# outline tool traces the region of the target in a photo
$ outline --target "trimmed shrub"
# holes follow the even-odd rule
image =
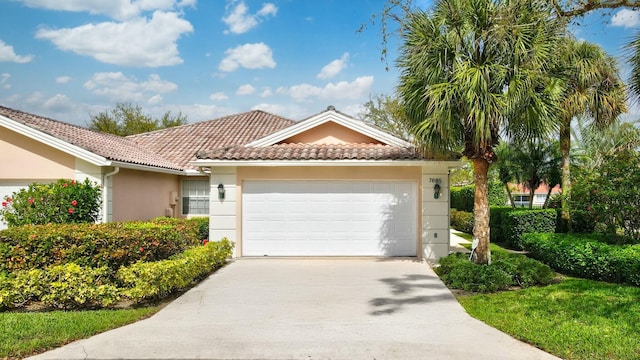
[[[174,291],[188,287],[191,283],[200,278],[223,266],[232,252],[234,245],[225,238],[218,242],[210,242],[204,246],[190,249],[172,259],[149,263],[139,262],[127,267],[120,268],[116,276],[125,289],[123,293],[126,297],[136,302],[162,297]]]
[[[52,307],[64,309],[71,309],[98,305],[103,306],[108,306],[113,304],[118,301],[120,297],[119,292],[115,285],[109,283],[107,274],[110,270],[106,267],[94,268],[82,267],[73,263],[69,263],[64,265],[52,266],[46,270],[46,276],[48,287],[46,292],[41,298],[42,302],[47,305]]]
[[[167,258],[199,244],[198,235],[198,223],[180,219],[167,220],[159,219],[148,222],[132,222],[97,224],[62,224],[30,225],[15,227],[0,231],[0,268],[0,272],[39,268],[73,262],[81,266],[96,268],[106,266],[115,272],[120,266],[132,264],[137,261],[155,261]]]
[[[563,234],[525,234],[522,239],[522,244],[531,256],[547,264],[557,271],[569,275],[585,278],[617,283],[623,283],[640,286],[640,245],[610,245],[602,241],[598,236]]]
[[[436,268],[437,273],[445,284],[452,288],[476,292],[493,292],[506,289],[511,284],[511,279],[509,275],[501,269],[492,265],[478,265],[473,263],[468,260],[465,254],[456,253],[440,259],[439,263],[440,267]]]
[[[557,213],[555,209],[520,209],[514,210],[509,207],[491,207],[490,226],[491,230],[490,235],[492,242],[500,243],[511,249],[522,250],[521,238],[524,233],[551,233],[555,232],[557,219]]]
[[[450,189],[450,200],[451,202],[450,207],[458,210],[472,213],[474,208],[474,197],[475,185],[468,185],[459,187],[453,186]]]
[[[450,189],[451,196],[450,201],[450,207],[459,210],[473,213],[474,207],[474,201],[475,185],[467,185],[465,186],[452,186]],[[506,199],[503,185],[499,182],[489,182],[489,202],[490,206],[504,206]]]
[[[504,224],[506,223],[505,216],[510,212],[514,210],[510,207],[504,206],[498,207],[490,207],[490,241],[498,243],[504,242],[505,234]]]
[[[473,233],[474,219],[474,214],[469,212],[461,211],[454,209],[450,209],[450,225],[455,229],[462,232],[469,233]]]
[[[493,292],[506,289],[511,286],[527,287],[550,284],[556,277],[555,272],[548,266],[521,254],[514,254],[503,251],[497,251],[493,252],[494,261],[489,265],[477,265],[468,260],[467,255],[458,253],[440,259],[439,266],[435,270],[445,284],[452,288],[476,292]]]
[[[5,196],[0,206],[0,217],[11,227],[30,224],[34,225],[52,223],[92,223],[97,222],[101,204],[101,190],[99,186],[87,179],[81,183],[68,179],[61,179],[54,183],[44,184],[33,183],[26,188],[18,191],[9,196]]]
[[[53,266],[46,269],[33,269],[15,272],[12,276],[5,276],[0,285],[0,308],[15,308],[23,306],[33,301],[42,301],[45,305],[62,309],[71,309],[96,306],[110,306],[120,299],[119,292],[115,285],[111,283],[107,274],[109,270],[105,267],[97,268],[82,267],[76,264],[71,263],[63,265]]]
[[[203,241],[209,239],[209,217],[195,217],[190,219],[190,221],[195,221],[198,225],[199,240]]]

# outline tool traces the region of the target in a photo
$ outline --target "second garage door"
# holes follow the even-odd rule
[[[416,256],[416,183],[407,181],[244,181],[242,191],[242,256]]]

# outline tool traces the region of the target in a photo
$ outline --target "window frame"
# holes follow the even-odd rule
[[[209,179],[196,178],[194,179],[182,179],[181,182],[180,207],[182,216],[201,216],[205,215],[208,216],[210,211],[210,186]],[[191,202],[192,199],[196,200],[196,204],[200,203],[203,206],[193,206]],[[192,211],[197,210],[197,213]]]

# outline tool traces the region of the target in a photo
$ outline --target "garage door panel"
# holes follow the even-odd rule
[[[243,185],[243,256],[361,256],[365,255],[416,256],[416,184],[411,182],[319,181],[246,181]]]

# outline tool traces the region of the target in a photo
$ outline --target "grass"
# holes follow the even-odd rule
[[[459,301],[472,316],[502,331],[564,359],[640,359],[640,288],[574,278],[565,278],[561,283],[548,286],[484,295],[463,295],[458,297]]]
[[[540,348],[561,358],[570,360],[585,359],[640,359],[640,288],[576,278],[565,277],[560,283],[543,287],[535,287],[513,291],[476,295],[457,295],[458,300],[470,315],[516,338]],[[495,244],[491,244],[491,252],[506,251]],[[457,235],[470,240],[471,235],[457,232]]]
[[[34,312],[8,312],[0,313],[0,358],[21,358],[57,347],[75,340],[84,338],[146,318],[158,311],[161,307],[147,307],[143,308],[118,310],[72,311]]]

